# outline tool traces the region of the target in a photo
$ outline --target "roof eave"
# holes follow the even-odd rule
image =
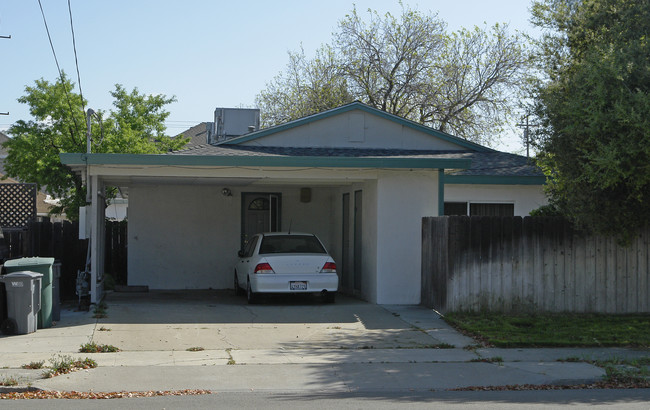
[[[330,168],[381,168],[404,169],[469,169],[472,161],[468,159],[440,158],[402,158],[370,157],[325,157],[303,156],[207,156],[132,154],[96,154],[74,153],[61,153],[60,157],[63,164],[74,168],[87,165],[109,165],[118,166],[122,165],[159,166],[253,166],[276,167],[307,167]]]

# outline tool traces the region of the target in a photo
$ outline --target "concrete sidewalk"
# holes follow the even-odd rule
[[[33,388],[69,391],[123,391],[201,389],[216,391],[267,391],[288,392],[311,391],[437,390],[459,387],[516,384],[581,384],[599,380],[605,374],[602,369],[585,363],[556,361],[568,358],[636,358],[650,355],[650,351],[622,349],[463,349],[474,341],[459,334],[429,309],[415,306],[377,306],[347,298],[334,305],[324,305],[301,301],[250,307],[240,300],[217,294],[210,294],[203,299],[193,294],[187,297],[152,295],[147,303],[120,296],[108,297],[108,318],[92,319],[92,312],[62,311],[62,320],[50,329],[39,329],[36,333],[0,338],[0,381],[13,379],[19,382],[18,388]],[[24,370],[20,366],[37,361],[47,361],[60,355],[94,359],[99,367],[46,379],[42,378],[43,370]],[[81,344],[92,342],[119,346],[123,351],[115,353],[77,353]],[[204,347],[202,351],[187,351],[188,347]],[[477,361],[498,358],[498,362]],[[16,386],[3,389],[15,390]]]

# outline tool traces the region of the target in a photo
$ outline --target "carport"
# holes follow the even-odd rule
[[[380,155],[375,151],[291,149],[291,155],[278,155],[277,150],[243,149],[230,146],[205,146],[201,148],[164,155],[94,154],[61,154],[62,162],[83,174],[88,166],[92,198],[89,215],[91,230],[91,300],[100,301],[103,293],[103,247],[104,193],[107,186],[118,186],[128,198],[128,285],[147,285],[151,289],[224,289],[232,287],[234,266],[237,253],[248,234],[264,230],[286,230],[312,232],[319,236],[338,263],[342,291],[376,303],[399,304],[420,303],[420,225],[422,216],[439,214],[443,178],[438,178],[443,168],[467,168],[470,161],[454,154],[402,155]]]

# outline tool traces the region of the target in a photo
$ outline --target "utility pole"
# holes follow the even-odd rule
[[[537,127],[537,124],[530,124],[529,121],[529,115],[525,115],[525,122],[521,121],[523,122],[516,124],[517,127],[521,127],[524,128],[524,139],[526,146],[526,153],[527,158],[530,158],[530,146],[529,131],[530,127]]]
[[[0,38],[3,39],[11,39],[11,35],[5,36],[4,35],[0,35]],[[0,115],[9,115],[9,112],[0,112]]]

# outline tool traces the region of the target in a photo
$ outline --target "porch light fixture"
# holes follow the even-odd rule
[[[232,196],[232,193],[230,189],[228,188],[223,188],[221,191],[222,195],[228,197]]]

